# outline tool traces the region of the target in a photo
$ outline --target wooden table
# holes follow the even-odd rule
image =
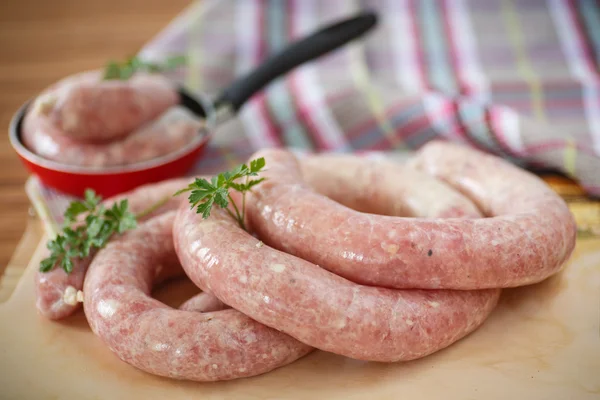
[[[119,59],[135,53],[144,43],[158,32],[174,17],[192,1],[186,0],[81,0],[1,0],[0,5],[0,88],[0,123],[5,131],[0,142],[0,272],[4,268],[25,228],[29,203],[23,188],[27,173],[10,146],[6,133],[11,116],[22,103],[56,80],[73,73],[102,66],[110,58]]]

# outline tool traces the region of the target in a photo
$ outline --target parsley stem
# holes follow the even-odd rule
[[[245,190],[242,194],[242,215],[245,215],[245,209],[246,197],[246,193]],[[248,182],[249,178],[247,175],[245,179],[245,184],[248,185]]]
[[[168,202],[171,197],[172,196],[165,196],[165,197],[161,199],[147,208],[141,211],[140,213],[136,214],[136,219],[140,219],[144,218],[161,207]]]
[[[244,222],[243,215],[241,215],[238,208],[230,194],[228,192],[228,197],[230,201],[233,206],[237,216],[237,218],[235,218],[238,222],[239,224],[242,229],[246,230],[246,228]]]

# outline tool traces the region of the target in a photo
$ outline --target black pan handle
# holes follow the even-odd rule
[[[215,108],[230,107],[232,112],[237,112],[246,101],[272,81],[298,66],[333,50],[348,42],[361,36],[377,24],[377,15],[372,12],[364,12],[352,18],[341,21],[324,28],[309,36],[290,45],[280,52],[270,57],[253,71],[235,81],[227,88],[221,94],[214,102]]]

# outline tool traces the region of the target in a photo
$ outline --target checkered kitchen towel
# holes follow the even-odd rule
[[[311,33],[322,25],[366,9],[378,11],[380,18],[379,26],[363,39],[292,72],[252,99],[240,112],[240,118],[222,126],[216,134],[207,158],[200,161],[198,168],[203,170],[232,165],[246,158],[256,149],[267,146],[287,146],[316,151],[390,150],[413,149],[436,137],[443,137],[500,155],[522,166],[560,171],[579,181],[588,193],[600,196],[600,3],[595,0],[285,0],[201,0],[190,7],[142,50],[142,56],[159,59],[173,53],[190,55],[190,66],[173,76],[191,90],[215,95],[238,76],[250,70],[271,53],[281,49],[290,41]]]

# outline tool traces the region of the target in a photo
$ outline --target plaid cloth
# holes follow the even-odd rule
[[[210,146],[191,173],[210,173],[230,168],[263,147],[286,146],[302,151],[380,152],[398,154],[414,149],[437,137],[461,142],[506,158],[519,165],[534,169],[556,170],[577,180],[588,194],[600,196],[600,5],[597,1],[541,0],[202,0],[193,4],[141,50],[141,57],[160,60],[171,54],[188,54],[190,65],[169,75],[191,91],[215,96],[226,86],[292,40],[308,35],[324,24],[347,17],[365,8],[379,11],[379,26],[364,38],[289,73],[251,99],[234,119],[218,127]],[[37,209],[58,222],[69,198],[32,180],[27,189]],[[595,230],[600,230],[600,202],[581,213],[591,219]],[[580,204],[582,195],[568,185],[564,194]]]
[[[393,150],[417,148],[437,136],[460,142],[500,155],[524,167],[559,171],[579,181],[589,194],[600,196],[600,4],[596,1],[532,0],[202,0],[188,9],[142,50],[141,56],[158,60],[169,54],[186,53],[190,58],[190,67],[171,76],[192,90],[214,96],[237,77],[252,69],[270,54],[282,48],[290,41],[311,33],[322,25],[366,9],[377,10],[381,19],[378,27],[363,39],[295,70],[252,99],[241,111],[237,120],[220,127],[206,159],[200,161],[198,168],[236,163],[261,147],[286,146],[316,151]]]

